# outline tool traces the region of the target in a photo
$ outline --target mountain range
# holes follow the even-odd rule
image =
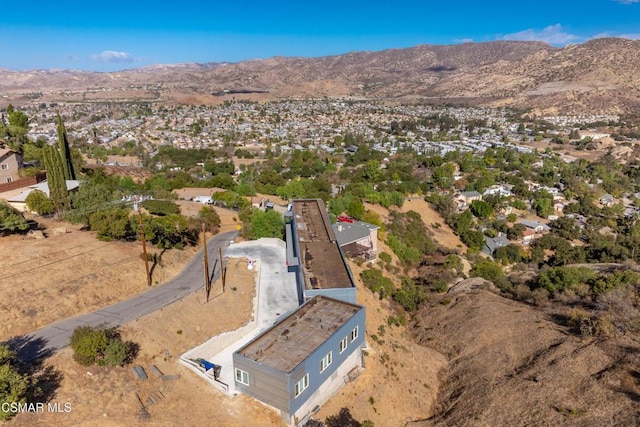
[[[0,94],[14,98],[38,92],[43,99],[52,101],[112,99],[116,97],[162,101],[180,101],[215,102],[232,95],[242,98],[273,99],[334,96],[348,96],[373,99],[391,99],[498,107],[506,106],[532,110],[546,114],[563,113],[629,113],[640,107],[640,41],[615,38],[603,38],[559,48],[540,42],[502,41],[448,45],[420,45],[415,47],[371,52],[352,52],[340,55],[313,58],[291,57],[276,57],[232,63],[158,65],[107,73],[72,70],[49,70],[15,71],[0,69]]]

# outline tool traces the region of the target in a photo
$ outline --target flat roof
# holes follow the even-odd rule
[[[318,295],[308,301],[295,311],[236,352],[241,355],[258,363],[280,371],[288,373],[292,371],[342,326],[364,307],[320,295]]]
[[[317,289],[350,288],[355,286],[353,283],[339,247],[335,234],[328,218],[324,204],[320,199],[293,200],[293,210],[295,217],[295,223],[298,241],[300,263],[302,267],[305,286],[307,290]]]

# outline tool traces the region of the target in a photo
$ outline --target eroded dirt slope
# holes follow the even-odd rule
[[[435,413],[430,419],[412,425],[427,426],[571,425],[592,426],[617,425],[639,425],[640,387],[638,367],[640,345],[629,336],[601,339],[590,338],[586,339],[573,335],[569,329],[553,321],[552,317],[542,311],[482,290],[452,296],[449,304],[423,308],[412,325],[414,335],[418,342],[437,350],[446,356],[449,363],[441,372],[440,394]]]

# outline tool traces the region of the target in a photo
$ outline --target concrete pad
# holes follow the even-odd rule
[[[199,346],[184,353],[180,358],[180,362],[218,389],[232,396],[236,395],[232,357],[233,353],[254,338],[262,331],[274,324],[279,318],[298,308],[298,299],[295,278],[295,274],[287,272],[286,259],[286,244],[280,239],[264,238],[256,241],[243,242],[230,245],[225,252],[225,258],[245,258],[254,261],[254,266],[257,270],[256,287],[256,294],[254,298],[252,320],[246,325],[236,330],[224,333],[212,338]],[[188,360],[202,358],[222,367],[219,380],[228,386],[226,388]]]

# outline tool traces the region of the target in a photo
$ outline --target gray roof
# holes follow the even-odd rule
[[[467,198],[478,197],[482,196],[480,195],[482,194],[477,191],[473,190],[474,191],[470,191],[460,192],[461,196],[463,196]]]
[[[50,195],[47,179],[37,184],[30,186],[24,191],[7,201],[10,202],[25,202],[27,197],[31,192],[35,190],[39,190],[46,194],[48,198]],[[67,191],[71,191],[79,187],[81,181],[73,180],[66,180]]]
[[[536,229],[534,228],[541,227],[543,231],[544,230],[550,230],[550,227],[544,223],[534,220],[521,219],[517,221],[519,222],[517,223],[524,225],[529,228]]]
[[[364,307],[319,295],[308,301],[285,318],[281,320],[235,352],[260,364],[282,372],[289,373],[294,369],[355,315],[364,309]]]
[[[485,236],[485,249],[488,249],[488,251],[483,250],[483,252],[487,253],[492,256],[497,248],[509,245],[511,243],[506,236],[501,234],[493,238]]]
[[[357,221],[353,223],[341,222],[332,225],[336,239],[339,245],[342,246],[352,243],[365,238],[369,237],[371,231],[379,229],[379,226],[378,226],[361,221]]]

